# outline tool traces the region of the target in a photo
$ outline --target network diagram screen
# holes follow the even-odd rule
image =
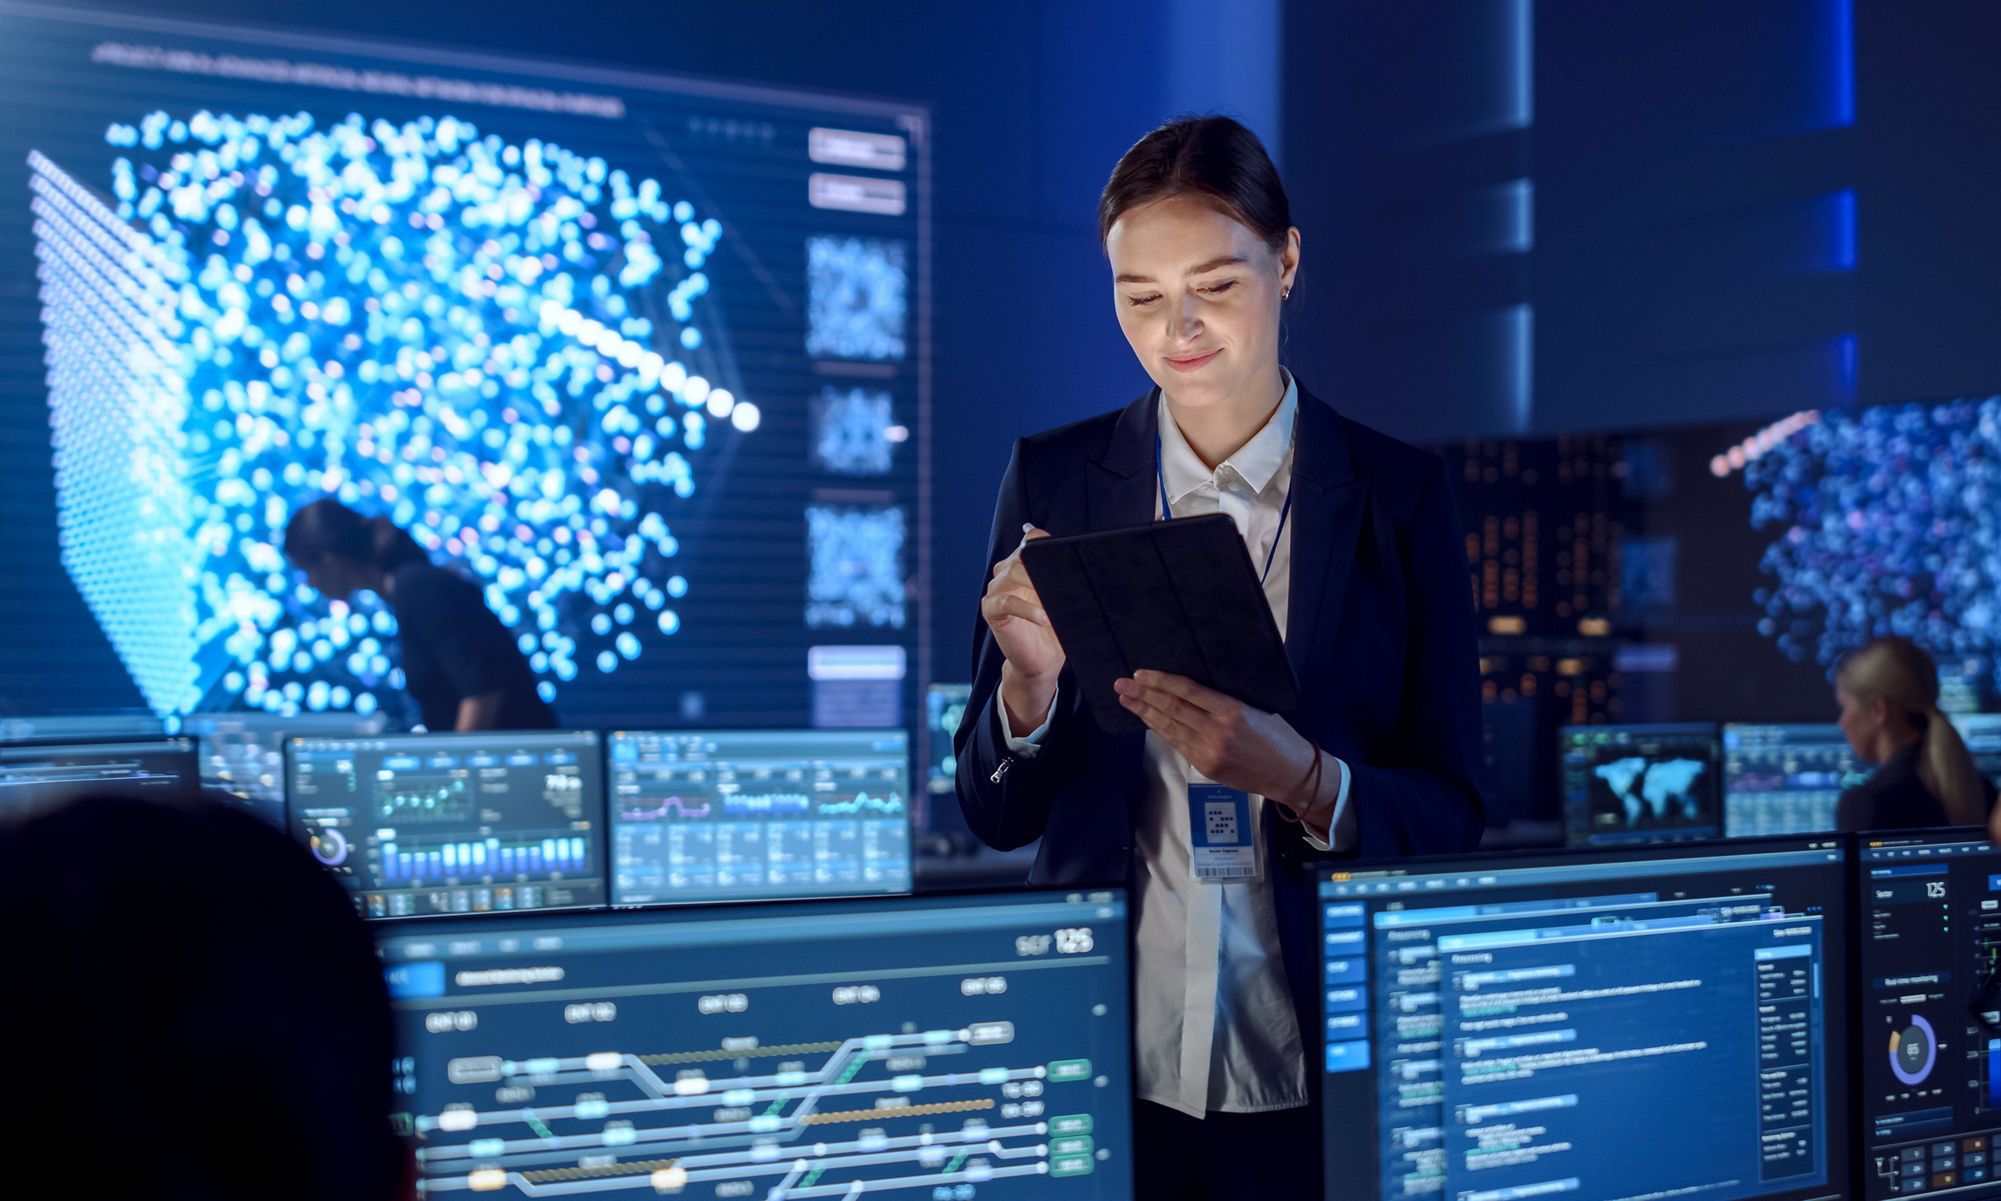
[[[864,900],[413,924],[378,940],[400,1029],[397,1124],[413,1139],[426,1195],[750,1197],[1122,1201],[1132,1193],[1125,894],[1111,891]]]
[[[188,799],[196,794],[200,786],[195,741],[185,738],[160,738],[147,740],[38,744],[26,743],[0,744],[0,811],[16,807],[52,803],[71,798],[104,793],[160,799]]]
[[[1416,862],[1389,870],[1322,871],[1326,1196],[1453,1199],[1678,1197],[1699,1201],[1815,1201],[1847,1196],[1846,851],[1837,838]]]
[[[902,731],[789,731],[613,732],[607,742],[612,801],[612,902],[619,905],[907,892],[912,884],[908,736]]]
[[[1858,843],[1856,867],[1860,900],[1857,975],[1863,1162],[1861,1196],[1871,1200],[1915,1193],[1973,1198],[2001,1197],[1994,1157],[2001,1134],[2001,912],[2001,856],[1976,828],[1897,835],[1866,835]]]
[[[1605,845],[1679,838],[1713,838],[1721,833],[1721,799],[1717,726],[1709,723],[1566,727],[1560,731],[1566,839],[1571,844]]]
[[[1725,834],[1730,837],[1820,832],[1834,830],[1839,797],[1844,790],[1867,780],[1871,768],[1857,761],[1839,727],[1832,723],[1816,724],[1767,725],[1730,723],[1723,726]]]
[[[927,661],[929,352],[929,114],[922,105],[413,45],[0,1],[0,277],[20,288],[0,317],[0,434],[33,453],[0,481],[0,504],[30,515],[0,531],[0,558],[34,581],[65,573],[73,588],[0,584],[0,702],[8,708],[144,707],[163,717],[200,711],[389,712],[391,729],[407,728],[394,613],[371,596],[316,596],[281,558],[289,512],[328,494],[408,528],[432,558],[472,578],[520,643],[541,691],[568,725],[806,726],[853,688],[813,675],[814,652],[869,653],[883,726],[911,723]]]
[[[564,731],[292,739],[288,744],[288,821],[316,857],[348,887],[365,916],[377,918],[603,905],[605,901],[604,789],[599,738],[591,731]]]

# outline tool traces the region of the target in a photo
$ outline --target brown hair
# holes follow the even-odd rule
[[[1259,139],[1245,126],[1230,117],[1213,115],[1178,118],[1147,133],[1122,156],[1101,193],[1098,223],[1102,247],[1119,218],[1132,208],[1176,195],[1191,194],[1205,198],[1252,231],[1276,253],[1284,250],[1292,223],[1289,206],[1277,169]]]
[[[1921,732],[1922,740],[1918,767],[1921,782],[1941,803],[1950,822],[1967,825],[1984,823],[1985,795],[1973,760],[1957,730],[1937,707],[1940,692],[1936,665],[1928,654],[1907,637],[1887,636],[1878,638],[1846,657],[1837,670],[1837,683],[1852,696],[1865,701],[1880,697],[1894,710],[1904,713]]]

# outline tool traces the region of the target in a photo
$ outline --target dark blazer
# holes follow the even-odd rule
[[[1835,829],[1845,831],[1918,829],[1953,825],[1941,800],[1924,784],[1919,772],[1919,756],[1925,743],[1918,741],[1890,755],[1867,780],[1844,791],[1838,800]],[[1996,787],[1986,778],[1980,780],[1986,810],[1990,814],[1996,802]]]
[[[1481,738],[1476,647],[1467,559],[1442,460],[1343,418],[1301,388],[1293,454],[1288,651],[1303,693],[1290,724],[1349,765],[1360,859],[1471,850],[1484,828],[1477,778]],[[1142,734],[1107,734],[1097,726],[1067,669],[1042,752],[1032,759],[1009,756],[1000,727],[996,696],[1004,657],[977,615],[972,693],[955,741],[958,795],[970,830],[988,844],[1004,850],[1042,838],[1030,881],[1055,886],[1127,882],[1131,869],[1134,813],[1145,788]],[[1018,546],[1023,521],[1060,536],[1144,524],[1156,513],[1156,390],[1118,411],[1019,440],[1000,487],[987,571]],[[1318,856],[1267,801],[1264,819],[1288,976],[1309,1046],[1320,1023],[1320,944],[1312,867]]]

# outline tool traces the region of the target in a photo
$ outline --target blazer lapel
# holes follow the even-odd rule
[[[1289,657],[1303,692],[1313,691],[1308,670],[1316,637],[1336,637],[1367,504],[1367,479],[1355,473],[1342,417],[1302,389],[1295,432],[1290,579],[1286,644]]]
[[[1157,390],[1152,390],[1127,406],[1120,416],[1102,459],[1087,466],[1088,511],[1085,531],[1051,531],[1056,533],[1091,532],[1146,524],[1155,518],[1155,442],[1157,427]]]

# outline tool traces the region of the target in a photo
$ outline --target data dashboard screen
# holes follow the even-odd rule
[[[1565,727],[1560,733],[1567,843],[1603,845],[1682,838],[1712,838],[1720,835],[1721,825],[1717,726],[1709,723]]]
[[[858,1198],[1123,1201],[1132,1193],[1126,903],[1122,891],[882,899],[412,924],[379,939],[405,1057],[397,1062],[398,1124],[416,1143],[422,1193],[522,1197]]]
[[[184,738],[161,738],[146,740],[55,743],[17,743],[0,745],[0,810],[52,803],[75,797],[108,793],[162,799],[190,799],[199,792],[199,771],[194,740]]]
[[[906,892],[912,884],[908,736],[902,731],[789,730],[717,732],[613,732],[607,742],[612,795],[613,903],[621,905]]]
[[[1730,837],[1833,831],[1841,792],[1868,779],[1869,767],[1858,762],[1838,726],[1832,723],[1776,725],[1730,723],[1723,727],[1725,834]]]
[[[1861,899],[1858,962],[1863,1169],[1862,1196],[1870,1200],[1917,1193],[1968,1198],[2001,1197],[1993,1158],[2001,1131],[2001,1005],[1994,990],[2001,985],[2001,856],[1977,828],[1866,836],[1858,843],[1857,866]]]
[[[295,739],[288,741],[288,820],[319,861],[342,878],[364,915],[373,918],[603,905],[605,901],[603,812],[605,799],[599,738],[591,730]]]
[[[1688,1198],[1692,1201],[1801,1201],[1845,1196],[1850,1171],[1846,1029],[1846,851],[1840,838],[1697,846],[1672,845],[1416,862],[1386,870],[1323,871],[1319,887],[1324,943],[1327,1198]]]

